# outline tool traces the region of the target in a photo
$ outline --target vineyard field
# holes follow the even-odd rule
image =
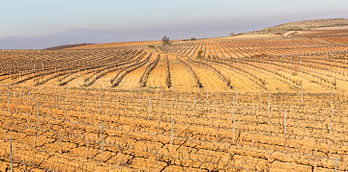
[[[93,44],[58,50],[0,50],[0,171],[54,171],[324,171],[348,171],[348,30],[326,30],[303,31],[290,36],[270,35],[247,35],[191,40],[172,40],[168,46],[158,41],[145,41],[101,44]]]

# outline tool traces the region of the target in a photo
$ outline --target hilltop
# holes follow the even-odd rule
[[[265,28],[261,30],[257,31],[249,32],[251,34],[280,34],[284,35],[288,32],[295,31],[303,31],[314,30],[322,28],[330,28],[335,27],[338,29],[341,27],[348,27],[348,19],[340,18],[332,18],[330,19],[323,19],[307,20],[292,22],[282,24],[271,27]]]

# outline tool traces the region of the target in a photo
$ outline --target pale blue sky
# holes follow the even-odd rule
[[[84,28],[110,30],[122,31],[127,30],[166,29],[171,27],[183,30],[194,27],[200,32],[200,28],[208,30],[213,33],[215,28],[216,33],[232,31],[240,32],[290,21],[307,19],[339,17],[348,18],[348,0],[0,0],[0,37],[15,36],[24,36],[28,37],[44,35],[76,28]],[[213,27],[218,24],[225,29]]]

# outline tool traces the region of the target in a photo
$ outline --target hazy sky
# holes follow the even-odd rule
[[[15,36],[24,36],[28,37],[44,35],[76,28],[84,28],[123,31],[128,30],[164,29],[171,28],[185,30],[185,28],[194,28],[205,33],[208,29],[210,33],[235,32],[241,32],[290,21],[319,18],[329,18],[333,17],[348,18],[348,0],[0,0],[0,37]]]

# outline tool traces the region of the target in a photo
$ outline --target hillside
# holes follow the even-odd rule
[[[348,26],[348,19],[340,18],[334,18],[330,19],[322,19],[308,20],[292,22],[282,24],[271,27],[266,28],[259,31],[254,31],[249,33],[258,34],[284,34],[290,31],[297,31],[312,30],[320,28],[338,27],[347,26]]]

